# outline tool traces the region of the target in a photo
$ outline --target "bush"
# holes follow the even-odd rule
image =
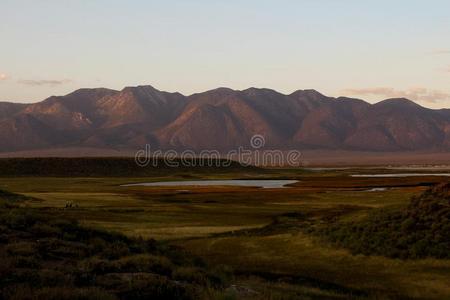
[[[3,213],[0,217],[0,222],[8,227],[8,228],[20,230],[22,229],[26,229],[34,225],[39,220],[39,216],[31,211],[27,210],[19,209],[12,209],[7,212],[3,212]]]
[[[47,237],[61,235],[62,231],[57,227],[51,226],[50,225],[39,222],[37,223],[36,223],[30,228],[30,232],[34,234],[35,236],[40,237]]]
[[[195,283],[204,285],[208,284],[208,279],[205,272],[202,270],[198,268],[194,267],[180,267],[175,270],[173,274],[173,278],[178,281]]]
[[[97,284],[108,289],[114,288],[119,298],[124,299],[187,299],[199,299],[200,295],[198,288],[189,284],[181,284],[171,280],[166,277],[154,274],[140,273],[134,274],[109,274],[101,276],[97,279]]]
[[[21,256],[31,256],[35,254],[37,250],[36,249],[36,244],[33,242],[15,242],[17,243],[12,243],[6,246],[5,249],[8,254],[14,256],[16,255]]]
[[[117,272],[128,272],[132,271],[139,272],[155,273],[157,274],[170,276],[174,267],[173,263],[166,257],[162,256],[158,256],[147,254],[141,254],[132,256],[124,257],[114,262]]]
[[[131,252],[130,251],[127,244],[126,243],[121,241],[117,241],[109,245],[101,254],[103,257],[111,259],[116,259],[127,255]]]
[[[38,289],[32,289],[29,287],[18,286],[8,290],[5,294],[6,298],[12,300],[117,300],[118,298],[114,295],[108,292],[98,288],[83,288],[61,287],[49,287]]]

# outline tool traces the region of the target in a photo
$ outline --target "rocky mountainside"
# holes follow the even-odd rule
[[[254,134],[264,135],[266,148],[289,149],[329,149],[375,151],[399,151],[444,150],[450,149],[450,110],[433,110],[422,107],[407,99],[389,99],[372,105],[362,100],[343,97],[333,98],[325,96],[314,90],[299,90],[287,96],[270,89],[250,88],[242,91],[220,88],[188,96],[160,91],[150,86],[125,87],[120,91],[101,88],[95,89],[81,89],[64,96],[53,96],[36,104],[19,104],[0,102],[0,152],[71,147],[85,147],[121,149],[138,149],[149,143],[155,149],[216,149],[222,151],[249,146],[250,139]]]

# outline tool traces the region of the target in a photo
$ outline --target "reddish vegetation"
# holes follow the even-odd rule
[[[287,96],[272,90],[251,88],[241,91],[221,88],[189,96],[159,91],[150,86],[127,87],[121,91],[105,89],[82,89],[61,97],[51,97],[39,103],[26,105],[6,103],[0,103],[0,137],[2,141],[0,148],[1,152],[28,150],[83,147],[102,149],[137,149],[148,143],[157,148],[194,149],[215,149],[223,151],[241,146],[248,147],[251,136],[258,134],[265,135],[266,148],[295,149],[361,150],[366,151],[444,151],[450,149],[450,110],[433,110],[422,107],[406,99],[389,99],[373,105],[357,99],[327,97],[314,90],[299,90]]]

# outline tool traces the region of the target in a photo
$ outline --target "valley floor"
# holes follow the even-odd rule
[[[388,170],[354,169],[311,171],[309,170],[269,170],[259,175],[238,172],[231,174],[205,174],[163,175],[151,178],[111,177],[93,178],[31,177],[0,178],[0,189],[33,197],[20,205],[34,209],[51,212],[56,215],[79,220],[82,225],[119,232],[131,237],[152,238],[181,247],[215,265],[224,265],[231,268],[235,274],[232,285],[226,289],[224,297],[244,299],[450,299],[450,260],[428,258],[412,260],[405,260],[374,256],[355,255],[330,243],[312,232],[311,228],[326,226],[330,222],[356,220],[364,218],[370,212],[380,208],[402,208],[408,204],[412,196],[420,194],[432,184],[449,181],[449,177],[371,178],[356,178],[349,175],[385,172],[393,172]],[[266,189],[247,187],[214,186],[204,187],[170,187],[120,186],[129,183],[169,180],[191,180],[204,178],[226,179],[265,178],[295,179],[299,181],[288,188],[278,189]],[[297,216],[305,216],[306,222],[297,222]]]

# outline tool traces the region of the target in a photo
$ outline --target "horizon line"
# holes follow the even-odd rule
[[[405,97],[390,97],[382,99],[372,103],[362,98],[342,95],[334,97],[335,96],[329,96],[322,93],[316,89],[311,88],[303,89],[297,89],[290,93],[286,93],[280,92],[278,90],[266,87],[259,87],[251,86],[247,88],[243,89],[235,89],[225,86],[221,86],[214,88],[188,94],[183,94],[182,92],[176,91],[159,90],[159,89],[150,84],[140,84],[138,85],[129,85],[125,86],[121,89],[115,89],[102,86],[98,87],[84,87],[78,88],[66,94],[60,95],[51,95],[41,100],[27,102],[5,101],[0,100],[0,103],[7,103],[29,105],[37,104],[42,102],[53,97],[64,97],[74,93],[78,91],[85,90],[94,90],[103,89],[113,91],[119,93],[129,88],[133,88],[148,87],[160,92],[174,94],[179,94],[187,98],[197,95],[221,89],[234,91],[235,92],[244,92],[248,90],[254,89],[259,90],[267,90],[272,91],[283,96],[290,96],[297,92],[309,92],[307,91],[315,92],[323,96],[332,99],[337,100],[344,98],[362,101],[370,105],[374,105],[385,101],[392,100],[406,100],[411,102],[423,108],[434,110],[441,110],[450,109],[450,107],[440,108],[431,108],[417,103],[418,101]]]

